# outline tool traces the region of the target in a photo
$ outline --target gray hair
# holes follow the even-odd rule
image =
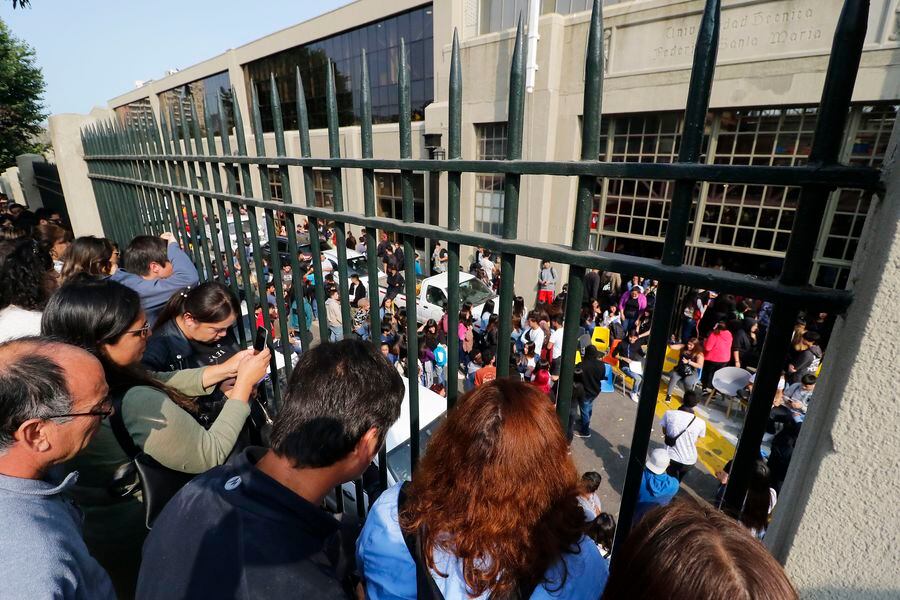
[[[7,349],[14,345],[24,345],[31,346],[31,351],[16,353],[0,367],[0,453],[5,452],[14,442],[14,435],[23,422],[32,419],[47,419],[52,415],[63,414],[70,412],[73,400],[68,388],[63,367],[52,357],[38,352],[49,344],[46,338],[25,338],[0,344],[0,351]]]

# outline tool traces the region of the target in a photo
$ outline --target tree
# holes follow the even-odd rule
[[[13,36],[4,22],[0,19],[0,169],[14,165],[16,155],[30,152],[41,153],[45,147],[35,141],[35,137],[42,132],[41,124],[47,117],[42,100],[45,84],[41,69],[35,65],[35,51],[26,44]]]

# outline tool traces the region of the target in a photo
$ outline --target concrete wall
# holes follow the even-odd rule
[[[52,115],[49,119],[49,130],[56,157],[56,162],[71,223],[75,236],[91,235],[104,236],[91,181],[88,177],[88,169],[81,142],[81,129],[87,125],[114,118],[114,114],[111,110],[96,108],[88,115],[66,114]]]
[[[820,381],[796,448],[773,522],[765,540],[806,599],[900,598],[900,406],[895,365],[900,354],[900,177],[896,153],[900,131],[895,127],[885,173],[887,191],[868,221],[863,244],[856,256],[851,286],[856,292],[854,303],[835,328]]]
[[[19,171],[18,167],[9,167],[3,173],[3,177],[6,184],[10,200],[22,205],[27,205],[22,188],[19,176]]]
[[[29,209],[33,211],[43,206],[40,190],[36,183],[33,165],[34,162],[46,162],[46,160],[42,155],[36,154],[24,154],[16,157],[17,166],[19,170],[19,176],[25,201]]]

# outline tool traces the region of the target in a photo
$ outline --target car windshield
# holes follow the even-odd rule
[[[359,257],[348,259],[348,276],[357,275],[361,278],[368,278],[368,264],[366,256],[359,256]]]
[[[494,296],[493,292],[483,283],[477,279],[470,279],[460,283],[459,287],[460,303],[470,303],[474,306],[481,304]]]
[[[399,482],[411,480],[411,459],[410,440],[408,439],[387,453],[387,467],[393,475],[395,481]],[[420,430],[419,438],[420,440],[420,453],[424,453],[428,443],[434,432],[443,421],[446,415],[442,414],[428,425]]]

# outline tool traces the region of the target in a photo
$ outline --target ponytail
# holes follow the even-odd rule
[[[205,282],[193,288],[188,287],[180,289],[171,297],[158,316],[153,331],[157,331],[167,322],[179,316],[189,313],[199,322],[212,323],[223,321],[233,315],[240,318],[241,312],[238,300],[227,286],[217,282]]]

